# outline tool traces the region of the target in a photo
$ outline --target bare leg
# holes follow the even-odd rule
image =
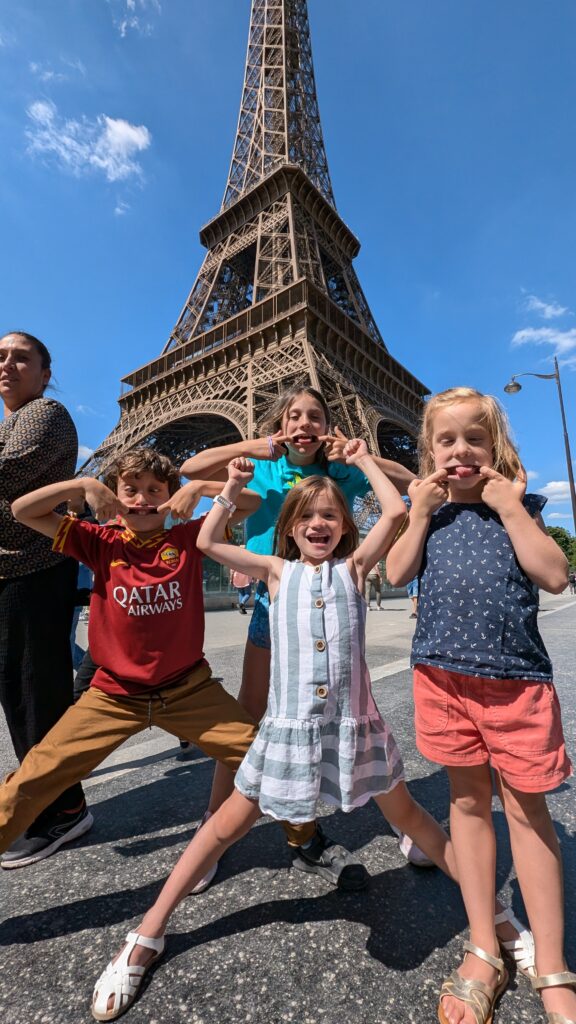
[[[463,768],[447,768],[451,790],[451,833],[461,889],[470,926],[470,941],[493,956],[501,956],[495,930],[493,908],[494,904],[496,848],[491,809],[492,795],[492,782],[489,765]],[[458,971],[463,978],[474,978],[494,987],[498,977],[496,970],[473,954],[468,953]],[[451,1024],[474,1024],[473,1012],[459,1000],[450,996],[441,1000],[444,1013]]]
[[[385,818],[402,832],[410,836],[423,852],[453,880],[457,881],[457,868],[451,841],[444,829],[411,796],[404,782],[399,782],[389,793],[377,795],[374,799]]]
[[[259,806],[235,790],[222,807],[198,830],[180,858],[165,883],[156,901],[144,916],[140,925],[134,930],[143,936],[157,938],[163,936],[171,914],[182,900],[220,858],[228,847],[245,835],[260,816]],[[147,965],[154,957],[149,948],[136,943],[129,959],[129,965]],[[108,1009],[112,1008],[114,999],[108,999]],[[114,960],[122,953],[121,949]]]
[[[503,803],[509,827],[514,863],[535,942],[538,975],[552,974],[567,970],[564,955],[564,900],[561,855],[556,834],[543,793],[525,793],[512,789],[501,779]],[[564,987],[555,987],[541,991],[546,1011],[560,1013],[572,1020],[576,1020],[576,991]]]
[[[240,691],[238,695],[238,702],[251,716],[256,722],[260,721],[265,712],[268,698],[270,663],[270,651],[256,646],[247,639],[244,657],[242,682]],[[233,773],[224,765],[217,763],[215,767],[214,776],[208,810],[212,813],[217,810],[233,791]]]

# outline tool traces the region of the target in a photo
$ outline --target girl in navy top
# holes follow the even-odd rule
[[[493,903],[496,845],[491,813],[493,768],[496,774],[509,827],[514,863],[535,940],[537,973],[531,983],[542,995],[550,1024],[576,1023],[576,975],[567,970],[563,953],[562,858],[544,795],[570,775],[550,661],[537,627],[538,587],[559,594],[567,584],[567,562],[560,548],[546,532],[540,514],[544,499],[525,495],[525,476],[504,413],[495,399],[468,388],[453,388],[432,398],[426,406],[420,438],[421,477],[408,488],[412,504],[408,526],[388,554],[387,575],[395,586],[420,575],[419,611],[413,649],[416,734],[418,747],[425,756],[447,767],[451,792],[451,832],[470,929],[464,962],[442,986],[438,1015],[442,1024],[487,1024],[492,1021],[494,1004],[508,983],[494,926]]]

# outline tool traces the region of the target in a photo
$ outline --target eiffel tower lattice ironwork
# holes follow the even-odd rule
[[[361,245],[336,210],[321,128],[312,58],[307,0],[252,0],[245,78],[233,156],[221,210],[199,233],[207,254],[184,307],[161,355],[123,378],[119,422],[83,470],[97,473],[118,453],[145,442],[180,461],[206,445],[222,444],[256,435],[259,416],[284,387],[304,381],[323,392],[331,408],[334,420],[348,436],[365,436],[372,450],[405,461],[409,459],[426,388],[388,353],[352,265]]]

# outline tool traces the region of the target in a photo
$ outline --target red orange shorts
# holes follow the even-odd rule
[[[425,665],[416,665],[414,669],[414,686],[416,741],[419,751],[431,761],[450,767],[470,767],[489,763],[498,771],[509,786],[523,792],[544,792],[554,789],[573,772],[565,747],[559,703],[553,683],[544,682],[473,677]]]

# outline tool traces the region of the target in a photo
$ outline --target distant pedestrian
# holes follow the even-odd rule
[[[241,614],[247,615],[247,606],[250,600],[253,580],[249,575],[232,569],[230,576],[231,585],[236,588],[238,593],[238,609]]]
[[[371,608],[372,591],[375,594],[376,606],[378,610],[382,610],[381,606],[382,598],[382,576],[379,563],[376,564],[366,577],[365,588],[365,599],[369,610],[373,610]]]
[[[86,654],[86,649],[79,646],[76,636],[78,625],[82,612],[87,613],[89,606],[93,583],[93,574],[83,563],[79,563],[77,567],[78,572],[74,612],[70,637],[73,662],[73,667],[76,673],[74,683],[74,699],[77,699],[77,675]],[[81,498],[78,502],[67,502],[69,514],[88,521],[95,521],[89,508]]]
[[[420,604],[412,651],[417,746],[423,755],[447,768],[451,793],[451,831],[470,928],[463,965],[442,986],[438,1014],[441,1023],[473,1017],[480,1024],[492,1020],[494,1006],[509,982],[494,927],[495,839],[492,819],[493,771],[496,775],[510,833],[514,865],[534,936],[536,960],[541,976],[532,978],[532,986],[541,992],[549,1021],[576,1022],[576,974],[568,973],[563,953],[564,923],[561,853],[545,795],[571,775],[550,661],[537,626],[537,588],[560,594],[567,584],[568,568],[564,553],[546,532],[540,513],[547,499],[525,493],[526,478],[504,413],[495,399],[466,386],[443,392],[426,402],[419,444],[422,477],[409,486],[412,508],[407,529],[397,539],[387,557],[387,574],[396,587],[420,574]]]
[[[419,590],[419,581],[418,576],[416,576],[406,584],[407,593],[411,603],[411,611],[409,617],[412,619],[417,619],[418,598]]]
[[[13,520],[10,503],[32,489],[69,478],[75,471],[79,443],[72,419],[62,404],[44,394],[51,378],[51,356],[45,345],[32,335],[17,331],[0,337],[0,391],[5,417],[0,424],[0,695],[16,757],[21,763],[30,749],[39,742],[72,703],[73,679],[70,637],[76,591],[77,563],[54,552],[50,540]],[[19,867],[42,859],[62,845],[87,831],[92,823],[79,781],[66,788],[27,828],[3,857],[3,867]]]
[[[569,582],[570,592],[572,595],[576,594],[576,570],[572,569],[569,573]]]

